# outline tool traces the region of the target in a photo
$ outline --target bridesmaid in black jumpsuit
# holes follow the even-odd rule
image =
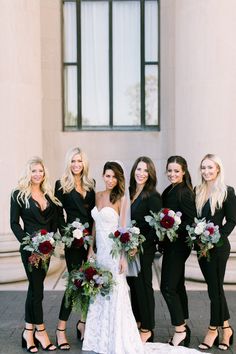
[[[181,345],[188,346],[190,341],[190,328],[185,324],[189,316],[187,295],[185,287],[185,263],[190,254],[190,249],[186,242],[187,231],[186,226],[192,224],[196,215],[194,196],[191,180],[187,164],[184,158],[180,156],[172,156],[167,160],[166,170],[167,176],[171,184],[164,191],[162,195],[163,207],[169,208],[176,212],[178,211],[182,212],[181,223],[177,231],[178,237],[176,241],[172,242],[168,240],[163,240],[163,254],[161,278],[161,292],[167,304],[170,313],[172,326],[175,326],[175,332],[168,344],[175,346]]]
[[[225,185],[223,178],[223,166],[221,161],[217,155],[207,154],[200,163],[200,168],[202,179],[202,183],[196,187],[196,205],[199,218],[205,217],[207,221],[210,221],[219,226],[222,241],[222,245],[214,248],[210,250],[210,261],[203,257],[199,258],[199,264],[208,287],[208,292],[211,304],[210,313],[210,323],[204,341],[198,346],[202,350],[209,350],[215,344],[222,350],[227,350],[233,343],[233,336],[234,332],[232,328],[229,324],[229,320],[230,316],[223,288],[226,265],[230,254],[230,245],[228,237],[233,230],[236,224],[236,196],[233,188]],[[218,327],[222,327],[223,336],[219,345],[219,334]]]
[[[64,173],[61,179],[56,182],[55,189],[55,194],[62,204],[59,215],[59,228],[61,233],[63,234],[63,228],[67,223],[71,223],[78,218],[82,224],[88,222],[90,234],[92,229],[92,222],[91,211],[95,205],[94,181],[88,177],[88,162],[86,156],[78,147],[68,151],[66,158],[66,165]],[[65,333],[66,328],[66,324],[71,312],[71,306],[67,307],[65,305],[65,294],[64,296],[61,305],[57,330],[57,340],[58,348],[62,350],[68,350],[70,347],[67,341]],[[65,247],[65,257],[68,271],[70,272],[72,269],[80,267],[83,261],[87,260],[87,250],[83,247],[77,248],[72,244],[70,248]],[[85,319],[81,319],[77,324],[77,333],[78,339],[83,339]],[[66,222],[64,217],[63,210],[66,212]]]
[[[18,186],[11,196],[11,205],[10,218],[11,228],[17,239],[21,243],[23,238],[28,234],[32,235],[36,232],[43,229],[49,232],[57,232],[57,219],[59,202],[54,196],[48,181],[48,173],[41,158],[37,157],[32,157],[28,162],[24,173],[18,182]],[[50,341],[44,325],[42,304],[44,293],[44,280],[46,276],[46,270],[40,266],[37,268],[32,266],[32,271],[29,271],[29,263],[28,258],[32,253],[23,249],[25,245],[20,245],[20,251],[22,260],[29,283],[25,307],[25,327],[22,336],[22,347],[26,347],[29,352],[34,353],[39,352],[35,345],[39,342],[44,350],[51,351],[57,349]],[[21,226],[20,219],[23,221],[23,227]],[[33,330],[37,330],[36,331],[33,337]]]
[[[140,253],[141,270],[137,277],[128,277],[127,280],[130,287],[132,309],[138,326],[140,330],[140,335],[143,342],[149,341],[153,341],[153,329],[155,326],[155,319],[154,314],[155,310],[154,293],[152,285],[152,265],[156,249],[157,240],[154,229],[149,226],[144,217],[150,214],[150,209],[154,212],[159,212],[162,206],[160,194],[156,190],[156,184],[157,182],[155,166],[150,158],[144,156],[137,159],[132,168],[130,178],[131,215],[131,219],[136,221],[136,226],[140,228],[140,232],[145,236],[146,240],[143,244],[143,253]]]

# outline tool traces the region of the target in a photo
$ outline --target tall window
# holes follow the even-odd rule
[[[63,5],[63,49],[64,71],[64,130],[116,130],[127,129],[134,130],[155,129],[159,128],[159,7],[159,0],[64,0]]]

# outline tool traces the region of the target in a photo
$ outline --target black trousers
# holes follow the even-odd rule
[[[188,304],[188,300],[185,285],[185,263],[190,254],[190,248],[182,242],[177,240],[175,243],[168,244],[165,248],[163,256],[162,264],[161,279],[161,291],[164,298],[168,307],[170,313],[171,321],[172,325],[177,326],[184,324],[185,320],[189,317]]]
[[[230,251],[230,246],[227,242],[223,247],[216,248],[210,251],[210,261],[203,257],[199,259],[199,264],[203,275],[207,284],[208,288],[208,293],[210,300],[210,326],[222,326],[224,321],[229,320],[230,316],[225,296],[223,285],[225,272],[227,261],[229,257]]]
[[[26,301],[25,304],[25,322],[33,324],[43,324],[43,309],[42,305],[44,294],[44,280],[46,276],[46,273],[44,269],[32,267],[32,271],[29,271],[28,259],[32,252],[21,250],[21,256],[22,260],[26,273],[29,283]]]
[[[69,272],[70,272],[74,269],[78,269],[85,260],[86,260],[87,256],[87,252],[84,247],[79,248],[75,248],[71,247],[72,248],[65,248],[65,258],[68,271]],[[72,309],[72,307],[70,303],[68,307],[66,307],[65,302],[65,293],[62,300],[59,316],[59,320],[67,321],[71,313]]]
[[[155,304],[154,293],[152,285],[152,264],[154,259],[155,249],[153,252],[140,254],[140,258],[141,270],[138,277],[127,277],[127,281],[130,288],[131,302],[132,308],[136,321],[141,323],[141,328],[152,330],[155,326]]]

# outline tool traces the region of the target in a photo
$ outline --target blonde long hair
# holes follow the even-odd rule
[[[227,187],[224,181],[224,172],[223,165],[221,159],[217,155],[211,154],[207,154],[202,160],[200,164],[200,170],[204,160],[208,159],[214,162],[217,166],[219,170],[218,174],[212,188],[210,196],[210,202],[211,214],[214,215],[216,209],[220,209],[223,203],[227,196]],[[201,216],[203,206],[206,202],[207,198],[207,183],[202,176],[201,179],[201,183],[196,188],[196,204],[197,212],[198,216]]]
[[[82,150],[78,147],[75,147],[67,152],[65,160],[65,169],[63,174],[60,180],[63,193],[68,193],[72,191],[76,186],[75,183],[75,179],[73,174],[71,170],[71,163],[72,159],[76,154],[80,154],[83,164],[83,168],[81,176],[81,185],[82,189],[86,191],[91,191],[89,190],[94,189],[94,180],[89,177],[88,175],[89,167],[88,160],[86,156]]]
[[[26,206],[26,208],[29,208],[29,199],[31,196],[31,184],[32,166],[37,164],[41,165],[44,171],[44,177],[43,181],[40,186],[40,188],[44,195],[48,195],[51,200],[57,205],[61,205],[60,201],[54,196],[53,190],[50,184],[49,179],[49,174],[47,169],[44,164],[43,160],[39,157],[35,156],[31,158],[27,161],[27,162],[24,170],[18,181],[18,185],[17,186],[13,191],[19,190],[19,192],[17,196],[17,201],[19,204],[24,203]]]

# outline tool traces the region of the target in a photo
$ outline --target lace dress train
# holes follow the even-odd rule
[[[96,256],[98,265],[105,269],[109,269],[112,273],[116,284],[110,296],[109,300],[99,295],[95,299],[94,303],[90,304],[87,316],[83,345],[82,350],[91,351],[102,354],[147,354],[152,353],[167,354],[171,353],[182,354],[188,353],[190,354],[199,353],[199,351],[182,347],[172,347],[168,344],[156,343],[149,343],[143,344],[140,337],[132,311],[125,274],[119,274],[119,259],[112,258],[110,252],[112,247],[113,241],[108,238],[108,234],[115,231],[118,227],[119,216],[113,208],[109,207],[105,207],[100,210],[95,207],[92,211],[92,215],[95,221],[96,229],[96,240],[97,252]]]

